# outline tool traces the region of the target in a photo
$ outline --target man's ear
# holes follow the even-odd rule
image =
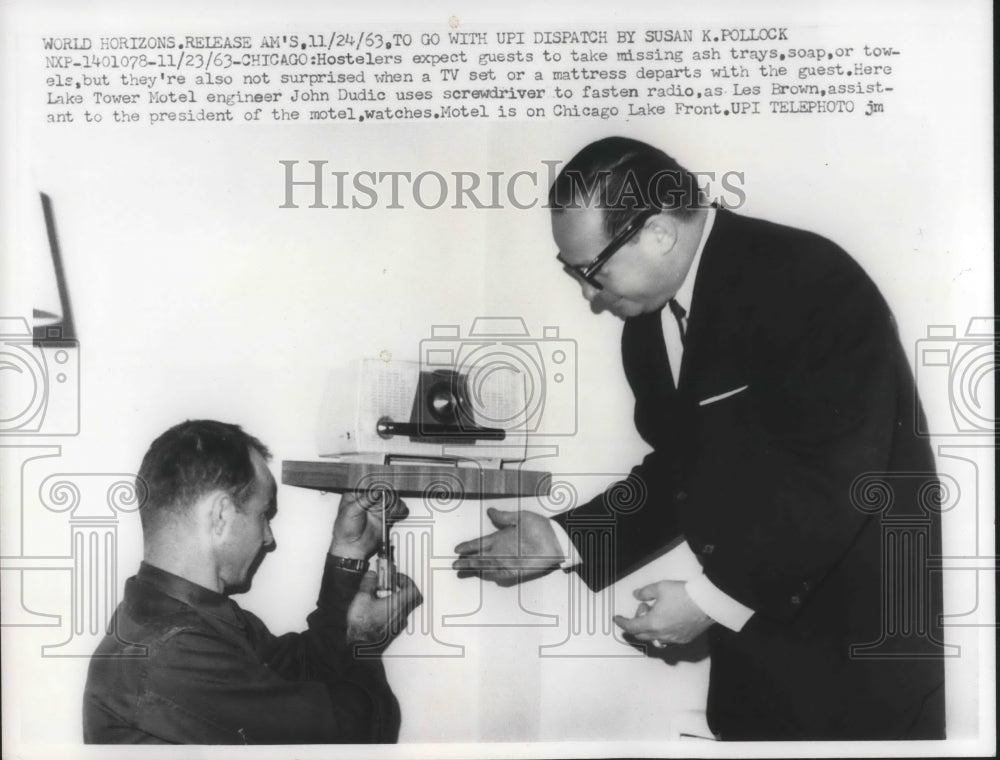
[[[662,212],[648,221],[645,227],[645,232],[653,236],[657,249],[663,254],[671,252],[678,241],[678,228],[676,219],[666,212]]]
[[[216,491],[209,496],[209,507],[208,512],[210,529],[213,539],[222,539],[231,528],[235,509],[235,504],[230,495],[222,491]]]

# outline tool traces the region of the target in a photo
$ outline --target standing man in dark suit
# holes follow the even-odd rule
[[[634,617],[614,619],[633,639],[659,647],[689,642],[707,631],[712,661],[707,709],[709,725],[722,739],[895,739],[944,737],[944,681],[940,631],[941,585],[922,561],[940,550],[940,514],[934,509],[937,484],[930,445],[916,435],[920,407],[890,311],[875,285],[845,252],[817,235],[733,214],[706,204],[695,178],[662,151],[633,139],[609,138],[587,146],[565,166],[549,191],[553,233],[564,270],[578,281],[593,311],[609,311],[625,321],[621,354],[635,399],[635,426],[653,450],[632,472],[626,484],[637,500],[623,511],[606,495],[550,520],[532,512],[489,512],[498,532],[457,546],[457,570],[508,586],[559,568],[574,568],[595,591],[613,583],[648,561],[681,535],[700,562],[703,575],[687,582],[663,581],[636,590],[641,603]],[[874,508],[873,493],[882,497],[892,516],[918,526],[916,543],[897,543]],[[595,533],[595,519],[615,521],[610,543]]]

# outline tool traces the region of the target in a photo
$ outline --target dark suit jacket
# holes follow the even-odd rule
[[[144,563],[135,577],[129,579],[108,633],[91,659],[84,699],[84,739],[88,743],[271,744],[396,742],[400,721],[399,706],[390,689],[377,651],[365,657],[346,641],[347,609],[359,587],[361,574],[337,568],[328,559],[316,609],[308,618],[308,631],[275,637],[260,620],[223,595]]]
[[[558,516],[584,560],[579,572],[595,590],[619,580],[683,534],[715,586],[756,612],[739,634],[714,624],[708,634],[712,660],[708,704],[709,725],[724,738],[890,738],[912,735],[943,730],[943,670],[940,641],[941,583],[926,568],[926,556],[940,553],[939,513],[934,510],[937,483],[930,444],[916,435],[919,407],[909,366],[889,310],[874,284],[847,254],[820,236],[719,210],[697,273],[678,389],[671,378],[658,312],[626,320],[622,340],[624,368],[636,399],[634,424],[653,450],[628,478],[588,504]]]

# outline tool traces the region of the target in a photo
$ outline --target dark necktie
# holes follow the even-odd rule
[[[678,325],[682,346],[685,346],[686,333],[685,326],[683,321],[686,316],[686,310],[674,299],[669,299],[668,305]]]

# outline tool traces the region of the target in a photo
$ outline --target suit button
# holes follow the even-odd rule
[[[713,554],[715,547],[711,544],[705,544],[702,548],[701,552],[705,555],[709,555]]]
[[[677,502],[683,503],[687,501],[688,495],[686,491],[682,489],[678,489],[675,493],[674,497]]]

